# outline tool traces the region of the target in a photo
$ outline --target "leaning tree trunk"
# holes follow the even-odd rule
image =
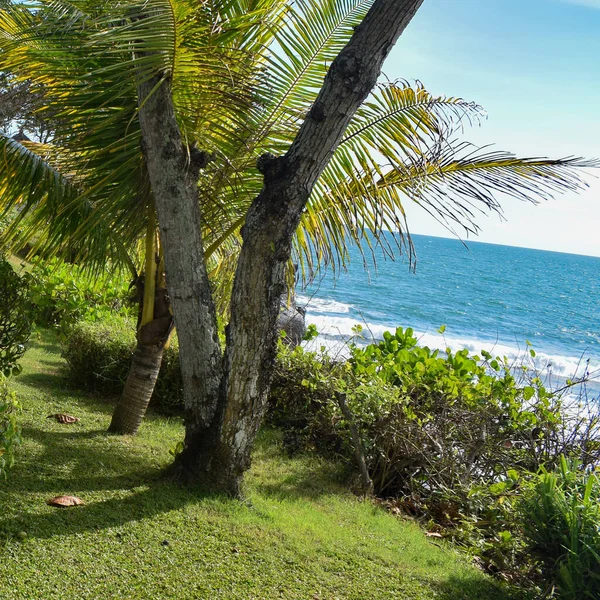
[[[162,263],[157,271],[156,225],[154,206],[150,203],[146,237],[145,277],[135,280],[137,302],[139,302],[139,312],[136,336],[137,342],[127,379],[120,399],[113,413],[108,432],[125,435],[133,435],[137,433],[145,414],[154,391],[155,384],[161,367],[163,353],[173,329],[173,320],[170,308],[169,297],[162,276]]]
[[[156,381],[161,367],[164,348],[164,344],[154,345],[145,345],[138,341],[136,348],[133,354],[130,370],[119,402],[115,408],[109,428],[109,432],[113,433],[133,435],[138,431],[153,393]]]
[[[173,330],[173,319],[170,309],[168,293],[164,287],[144,286],[151,289],[151,297],[145,296],[144,300],[140,307],[140,323],[137,333],[137,343],[126,382],[121,396],[112,417],[108,432],[125,435],[135,435],[142,422],[153,394],[157,378],[161,367],[163,354]]]
[[[216,320],[203,258],[197,190],[194,153],[183,147],[174,114],[170,86],[156,79],[140,84],[140,120],[144,150],[156,204],[165,252],[167,278],[180,340],[180,355],[186,407],[186,432],[184,449],[177,460],[180,470],[190,480],[207,482],[210,486],[238,495],[241,478],[250,463],[250,452],[264,413],[276,345],[276,327],[280,298],[285,286],[285,265],[290,256],[293,236],[314,185],[341,139],[353,115],[376,83],[383,62],[398,37],[413,17],[423,0],[375,0],[371,9],[346,46],[332,64],[320,93],[287,154],[282,157],[262,156],[258,166],[264,176],[264,187],[250,208],[242,232],[243,242],[233,287],[225,356],[222,360],[216,337]]]

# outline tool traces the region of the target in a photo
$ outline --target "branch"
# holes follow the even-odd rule
[[[345,395],[341,393],[336,393],[336,398],[341,411],[348,424],[354,449],[355,457],[360,471],[363,488],[364,493],[369,496],[373,496],[374,487],[373,482],[369,474],[362,442],[354,421],[352,413],[346,403]]]

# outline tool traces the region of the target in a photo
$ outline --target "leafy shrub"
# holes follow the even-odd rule
[[[135,311],[129,300],[128,282],[124,278],[116,276],[111,277],[95,278],[81,271],[77,266],[58,262],[51,262],[36,265],[31,272],[31,298],[35,308],[34,315],[36,324],[58,328],[63,337],[76,322],[82,319],[93,321],[109,318],[116,313],[126,316]]]
[[[418,346],[412,331],[399,328],[395,334],[386,333],[382,342],[362,348],[353,345],[350,361],[337,364],[301,350],[281,353],[271,393],[271,420],[292,428],[311,445],[322,449],[333,448],[339,451],[348,447],[348,426],[334,398],[336,393],[344,394],[365,446],[365,458],[378,495],[386,497],[410,497],[414,502],[427,504],[427,511],[431,513],[436,502],[440,504],[439,510],[449,514],[464,510],[470,512],[470,489],[474,483],[494,483],[506,476],[508,469],[536,470],[545,458],[538,449],[541,440],[552,434],[559,420],[556,406],[540,382],[522,387],[518,386],[505,361],[484,353],[483,360],[465,350],[454,353],[448,349],[445,355]]]
[[[539,558],[543,566],[543,572],[551,587],[556,589],[558,597],[567,600],[577,600],[585,598],[600,598],[600,482],[595,473],[582,471],[580,464],[561,457],[560,468],[551,473],[543,469],[529,493],[525,495],[522,505],[522,522],[529,551]]]
[[[106,396],[115,396],[121,393],[130,368],[132,354],[136,346],[135,331],[135,319],[115,315],[110,320],[88,321],[80,321],[73,325],[64,342],[62,352],[67,364],[67,373],[70,380],[77,387],[94,391]],[[179,367],[177,340],[175,336],[170,345],[164,352],[163,361],[152,399],[154,406],[166,412],[171,412],[181,408],[183,400],[182,385]]]
[[[19,372],[18,361],[25,351],[25,345],[29,338],[31,331],[29,293],[28,280],[16,274],[9,263],[5,261],[0,261],[0,373],[6,376],[10,374]]]
[[[284,446],[291,453],[311,447],[316,447],[325,452],[341,452],[345,442],[331,425],[336,409],[331,401],[336,391],[334,375],[336,364],[325,353],[306,352],[301,346],[291,350],[285,345],[281,344],[271,383],[267,421],[274,425],[283,429]]]
[[[7,470],[13,465],[15,448],[21,442],[20,431],[20,427],[17,420],[17,416],[20,409],[19,405],[13,392],[10,392],[7,385],[6,379],[0,376],[0,475],[5,476]]]
[[[385,333],[383,342],[362,348],[354,347],[350,363],[352,374],[361,385],[348,386],[348,399],[357,419],[361,423],[370,449],[369,461],[376,490],[390,496],[407,495],[432,498],[439,493],[447,500],[452,496],[463,505],[469,501],[468,492],[474,482],[494,482],[505,475],[508,469],[535,470],[547,458],[539,455],[539,441],[553,434],[559,419],[557,408],[539,380],[522,387],[518,385],[505,359],[495,358],[484,352],[482,359],[463,350],[453,353],[449,348],[444,355],[425,347],[419,347],[411,329],[403,331],[400,327],[395,334]],[[374,400],[365,405],[364,390],[374,378],[392,387],[397,394],[386,396],[385,403]]]

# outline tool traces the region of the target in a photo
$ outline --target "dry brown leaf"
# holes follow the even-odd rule
[[[442,534],[441,534],[437,532],[425,532],[426,537],[441,538],[443,537]]]
[[[57,496],[48,500],[47,503],[49,505],[59,507],[67,507],[85,504],[81,499],[75,496],[61,495],[62,496]]]
[[[70,424],[75,423],[80,421],[80,419],[76,417],[66,414],[57,413],[57,414],[48,415],[47,419],[48,418],[53,418],[60,423],[65,424]]]

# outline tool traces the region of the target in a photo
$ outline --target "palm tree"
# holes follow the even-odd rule
[[[161,242],[157,230],[153,200],[141,144],[138,105],[138,84],[159,69],[172,73],[174,105],[180,129],[187,143],[190,169],[196,169],[203,220],[205,260],[215,288],[218,307],[225,314],[241,241],[241,232],[249,206],[264,184],[256,161],[267,152],[279,156],[287,150],[316,97],[328,67],[372,5],[372,0],[241,0],[200,4],[191,0],[124,1],[110,6],[89,0],[39,0],[34,11],[16,4],[0,12],[0,70],[40,91],[62,125],[48,144],[0,138],[0,203],[5,211],[19,205],[19,218],[4,241],[16,245],[36,236],[38,252],[72,256],[96,273],[108,262],[127,266],[138,281],[144,264],[137,346],[124,392],[110,427],[119,433],[135,433],[145,412],[172,327],[163,275]],[[500,192],[529,201],[550,197],[551,192],[578,189],[583,184],[575,170],[589,163],[576,159],[525,159],[472,146],[458,138],[464,126],[482,119],[481,107],[458,98],[434,97],[419,83],[381,82],[356,115],[314,189],[295,236],[293,261],[299,263],[303,280],[310,280],[323,265],[339,268],[348,260],[348,244],[356,244],[365,252],[373,252],[376,246],[391,256],[405,250],[413,257],[403,206],[406,201],[416,202],[445,223],[475,231],[477,210],[501,210],[494,194]],[[391,244],[384,232],[393,231]]]

